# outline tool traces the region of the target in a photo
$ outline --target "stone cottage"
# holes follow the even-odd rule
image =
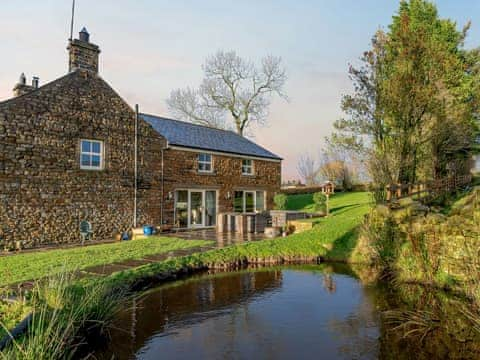
[[[0,103],[0,246],[11,248],[20,241],[23,247],[32,247],[55,243],[80,243],[79,224],[83,219],[91,223],[94,238],[99,240],[112,238],[116,233],[147,224],[172,228],[190,228],[215,227],[218,212],[234,211],[245,212],[261,211],[271,206],[274,194],[281,188],[281,158],[256,144],[230,131],[214,129],[157,116],[137,113],[98,75],[99,47],[91,43],[88,32],[83,28],[78,38],[69,41],[69,73],[41,87],[36,77],[29,86],[23,74],[14,89],[14,97]]]

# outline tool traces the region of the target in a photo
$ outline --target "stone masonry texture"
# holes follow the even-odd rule
[[[0,248],[12,249],[18,241],[24,249],[49,244],[80,243],[79,224],[83,219],[92,223],[94,240],[111,239],[115,233],[129,230],[133,226],[134,182],[134,112],[111,87],[94,72],[79,69],[32,92],[0,103]],[[232,211],[234,199],[227,199],[226,193],[242,189],[267,190],[267,201],[270,207],[275,193],[280,189],[281,162],[254,160],[255,176],[241,176],[241,158],[225,155],[213,155],[214,169],[213,174],[198,174],[197,169],[197,152],[165,149],[166,141],[145,122],[139,121],[137,226],[147,225],[173,224],[173,201],[168,194],[180,188],[218,189],[219,211]],[[105,149],[103,170],[80,170],[80,139],[102,140]],[[162,177],[162,156],[164,173]]]

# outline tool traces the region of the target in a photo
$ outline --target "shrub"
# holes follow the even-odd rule
[[[275,209],[280,210],[286,210],[287,204],[287,195],[283,194],[276,194],[274,197]]]
[[[354,251],[353,257],[381,266],[384,269],[391,269],[394,265],[395,260],[397,259],[400,246],[403,241],[397,225],[390,211],[384,207],[380,206],[371,211],[365,218],[360,230],[360,238]]]
[[[326,212],[327,197],[324,193],[320,192],[318,192],[313,195],[313,199],[314,203],[315,211],[322,211]]]
[[[81,284],[77,282],[73,273],[64,272],[50,278],[37,282],[30,296],[29,303],[32,312],[31,321],[24,335],[18,339],[14,339],[2,352],[0,357],[4,359],[51,360],[73,358],[81,346],[85,344],[85,338],[93,331],[98,336],[103,333],[117,311],[129,298],[126,290],[121,287],[112,289],[108,284],[101,282],[96,282]],[[6,325],[0,322],[1,326],[6,330]]]

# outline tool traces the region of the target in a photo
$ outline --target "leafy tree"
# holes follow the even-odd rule
[[[328,201],[327,196],[327,195],[321,192],[316,192],[318,193],[314,193],[313,198],[314,205],[315,207],[315,211],[326,211],[327,201]]]
[[[476,132],[479,92],[478,51],[467,51],[462,48],[470,24],[458,31],[455,23],[448,19],[440,19],[435,5],[425,0],[401,1],[398,13],[394,16],[387,32],[378,31],[372,41],[372,49],[366,52],[362,58],[362,67],[349,69],[354,86],[354,93],[343,97],[342,108],[347,116],[335,123],[337,133],[332,137],[332,141],[354,151],[361,151],[367,156],[373,179],[379,184],[391,182],[413,183],[419,179],[431,179],[466,170],[466,160],[471,158]]]
[[[278,210],[286,210],[287,205],[287,201],[288,199],[286,194],[279,193],[281,194],[275,194],[274,199],[275,209]]]

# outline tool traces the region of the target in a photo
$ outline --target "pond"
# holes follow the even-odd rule
[[[385,285],[365,285],[370,275],[368,271],[354,271],[345,266],[314,265],[250,270],[227,273],[207,274],[164,285],[148,292],[133,302],[118,315],[111,333],[111,340],[94,354],[99,359],[174,359],[251,359],[256,358],[275,359],[314,358],[331,359],[391,359],[474,358],[480,347],[480,339],[467,320],[451,312],[459,311],[458,301],[444,294],[415,287],[392,289]],[[411,327],[405,329],[400,326],[401,312],[394,316],[385,316],[391,309],[399,309],[410,314],[416,311]],[[404,334],[413,329],[409,337]]]

